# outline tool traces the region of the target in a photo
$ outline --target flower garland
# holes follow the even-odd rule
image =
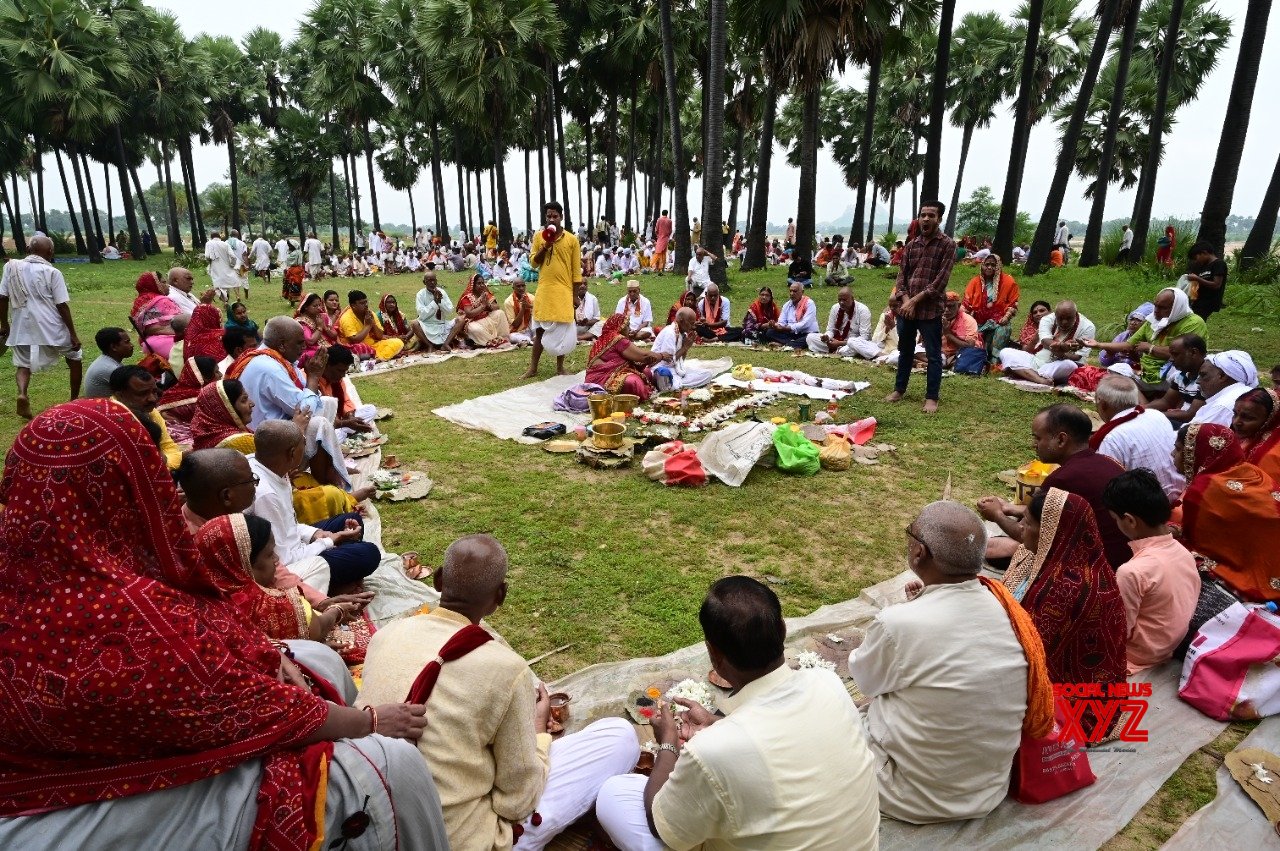
[[[777,391],[760,391],[707,411],[696,417],[690,417],[683,413],[675,413],[667,414],[654,411],[644,411],[638,417],[642,424],[657,424],[674,425],[694,433],[714,429],[742,411],[753,408],[763,408],[777,403],[781,398],[781,393]]]

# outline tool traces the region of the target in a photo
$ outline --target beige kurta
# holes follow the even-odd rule
[[[547,782],[550,735],[534,733],[535,684],[524,660],[499,639],[487,643],[458,660],[445,663],[427,706],[427,727],[418,744],[438,788],[452,851],[493,851],[512,848],[512,825],[531,815]],[[465,617],[439,607],[430,614],[394,621],[377,630],[368,647],[358,706],[402,702],[415,679],[455,632],[470,622]]]

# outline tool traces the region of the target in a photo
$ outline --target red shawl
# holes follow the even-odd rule
[[[761,303],[758,297],[749,307],[749,312],[755,319],[758,324],[777,321],[780,316],[780,309],[776,301],[771,301],[766,309]]]
[[[249,433],[250,429],[241,420],[234,407],[234,401],[229,398],[225,389],[226,381],[219,381],[205,386],[198,394],[191,425],[194,447],[197,450],[216,447],[228,438],[241,433]]]
[[[212,305],[201,304],[197,306],[193,312],[184,336],[185,343],[184,355],[188,357],[210,357],[217,361],[223,360],[227,355],[222,343],[223,325],[221,313]]]
[[[521,299],[513,292],[512,297],[515,315],[510,324],[510,332],[523,332],[531,326],[533,314],[533,299],[527,292]]]
[[[225,377],[231,379],[239,379],[250,362],[256,357],[265,356],[273,360],[281,366],[292,380],[297,388],[302,389],[306,386],[299,377],[296,368],[285,360],[276,350],[267,347],[246,350],[240,355],[228,370]]]
[[[190,422],[194,415],[194,406],[201,389],[208,383],[208,378],[201,373],[196,363],[195,356],[187,357],[178,382],[161,395],[157,409],[167,418],[186,423]]]
[[[82,399],[48,409],[21,430],[7,458],[0,496],[6,507],[2,528],[5,557],[0,564],[0,691],[0,817],[74,806],[198,782],[254,758],[265,758],[259,810],[268,818],[255,826],[254,847],[303,848],[307,839],[303,823],[300,744],[322,726],[329,710],[323,701],[279,679],[279,651],[244,622],[227,598],[235,580],[199,558],[164,459],[129,409],[109,399]]]
[[[838,308],[834,332],[834,340],[841,341],[845,341],[848,339],[850,330],[856,313],[856,301],[854,305],[847,310],[842,306]]]
[[[1038,353],[1042,347],[1039,334],[1039,322],[1034,320],[1029,314],[1020,333],[1019,340],[1020,348],[1024,351],[1033,354]]]
[[[1089,442],[1089,448],[1097,451],[1106,437],[1116,428],[1135,419],[1145,411],[1144,406],[1137,406],[1135,409],[1121,416],[1114,417],[1091,435]]]
[[[388,298],[394,299],[394,295],[388,293],[383,296],[379,303],[379,311],[385,328],[389,326],[392,334],[397,336],[409,333],[408,323],[402,311],[397,307],[396,313],[392,316],[387,307]]]
[[[600,336],[593,344],[589,353],[588,365],[593,363],[613,346],[621,336],[621,329],[626,319],[625,314],[615,313],[605,320]]]

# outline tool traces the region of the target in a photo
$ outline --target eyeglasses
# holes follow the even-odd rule
[[[252,474],[250,480],[233,483],[230,487],[239,487],[248,484],[252,484],[256,487],[260,482],[260,477],[256,474]]]
[[[927,544],[916,534],[912,530],[909,525],[904,531],[907,536],[921,545],[927,547]]]

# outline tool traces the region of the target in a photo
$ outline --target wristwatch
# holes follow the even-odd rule
[[[668,743],[659,744],[656,749],[658,751],[668,751],[678,756],[679,750],[676,745]]]

